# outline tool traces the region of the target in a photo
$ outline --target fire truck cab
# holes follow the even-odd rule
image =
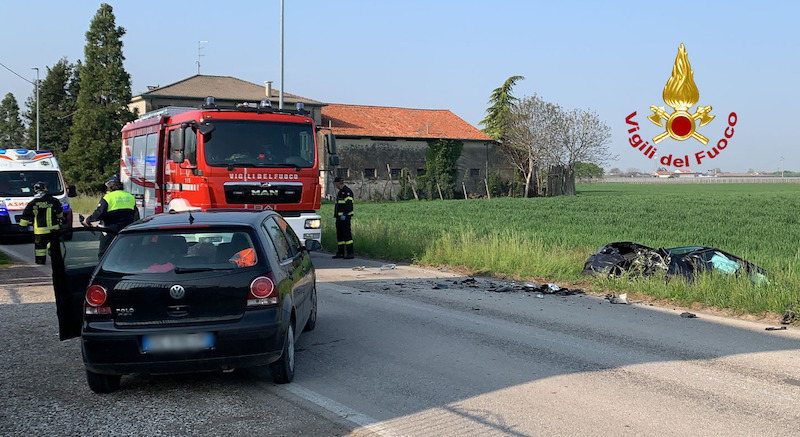
[[[126,190],[136,197],[140,215],[144,217],[163,212],[193,210],[234,209],[275,210],[283,216],[301,240],[321,240],[321,218],[316,212],[321,204],[320,170],[317,143],[317,128],[300,106],[297,110],[274,110],[266,99],[258,105],[243,104],[228,108],[218,107],[211,96],[201,108],[169,107],[147,113],[125,126],[122,131],[121,178]],[[336,155],[333,135],[324,136],[328,154]],[[338,165],[338,157],[330,156],[331,165]]]
[[[0,237],[18,235],[33,234],[28,228],[19,226],[20,217],[28,203],[34,199],[33,185],[40,181],[46,184],[50,193],[61,202],[66,220],[63,227],[72,228],[72,210],[67,198],[76,196],[75,186],[71,185],[66,185],[56,159],[50,151],[19,149],[0,149]]]

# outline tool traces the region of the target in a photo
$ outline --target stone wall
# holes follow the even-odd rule
[[[408,169],[412,179],[416,184],[416,178],[424,173],[426,167],[425,156],[428,146],[427,140],[415,140],[337,137],[337,146],[340,163],[335,175],[341,175],[359,200],[391,200],[397,195],[399,188],[398,179],[402,169]],[[498,155],[495,145],[491,142],[477,141],[465,141],[461,156],[457,162],[459,172],[456,189],[463,194],[462,181],[469,195],[486,195],[484,180],[487,176],[487,168],[491,171],[498,171],[505,177],[510,177],[511,171],[503,157]]]

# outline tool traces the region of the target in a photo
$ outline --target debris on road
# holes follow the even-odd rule
[[[679,315],[683,318],[697,318],[697,315],[693,313],[688,312],[684,312]]]
[[[379,269],[379,271],[388,270],[392,270],[396,268],[396,264],[383,264]]]
[[[433,287],[433,289],[447,289],[448,287],[448,285],[443,283],[436,283]]]
[[[781,326],[779,327],[766,327],[765,330],[770,331],[786,330],[788,328],[785,326]]]
[[[489,289],[489,291],[498,292],[506,292],[513,291],[513,289],[511,286],[507,285],[503,285],[498,287]]]
[[[364,271],[366,268],[366,266],[355,266],[357,267],[353,267],[352,270],[357,271]]]
[[[625,304],[625,305],[629,304],[628,300],[627,299],[627,293],[623,293],[618,296],[611,294],[606,295],[606,299],[612,304]]]
[[[787,309],[784,314],[781,321],[781,324],[786,325],[790,324],[793,321],[797,318],[797,314],[794,310],[794,304],[791,304]]]
[[[682,276],[691,282],[698,273],[707,272],[738,275],[747,274],[755,285],[767,283],[766,270],[736,256],[716,248],[703,246],[692,246],[656,249],[634,242],[614,242],[601,248],[586,260],[582,273],[587,275],[600,274],[613,278],[626,275],[647,277],[655,275],[674,276]]]

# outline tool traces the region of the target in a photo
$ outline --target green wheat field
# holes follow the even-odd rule
[[[674,184],[642,185],[606,183],[578,185],[578,196],[550,198],[514,198],[394,202],[380,203],[356,202],[353,224],[356,253],[361,256],[431,265],[459,266],[477,274],[495,275],[523,280],[545,280],[563,284],[581,283],[596,291],[635,292],[688,305],[695,303],[747,313],[783,313],[788,305],[800,302],[800,225],[800,184]],[[769,284],[756,286],[744,278],[710,275],[690,284],[678,279],[665,284],[662,278],[645,280],[587,278],[580,274],[586,258],[602,246],[615,241],[633,241],[654,247],[701,245],[717,247],[768,269]],[[323,243],[327,249],[334,250],[336,246],[332,204],[325,204],[320,213],[325,217]]]

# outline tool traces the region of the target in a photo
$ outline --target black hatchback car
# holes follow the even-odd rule
[[[317,301],[314,269],[308,251],[320,248],[318,241],[308,240],[303,244],[281,216],[273,212],[218,211],[173,213],[151,216],[129,226],[119,233],[98,262],[99,241],[106,229],[88,228],[65,231],[59,250],[53,250],[53,278],[62,340],[80,336],[89,388],[98,394],[118,389],[122,375],[132,373],[176,373],[219,370],[268,365],[274,382],[287,383],[293,379],[295,368],[295,342],[301,330],[311,331],[316,325]]]

